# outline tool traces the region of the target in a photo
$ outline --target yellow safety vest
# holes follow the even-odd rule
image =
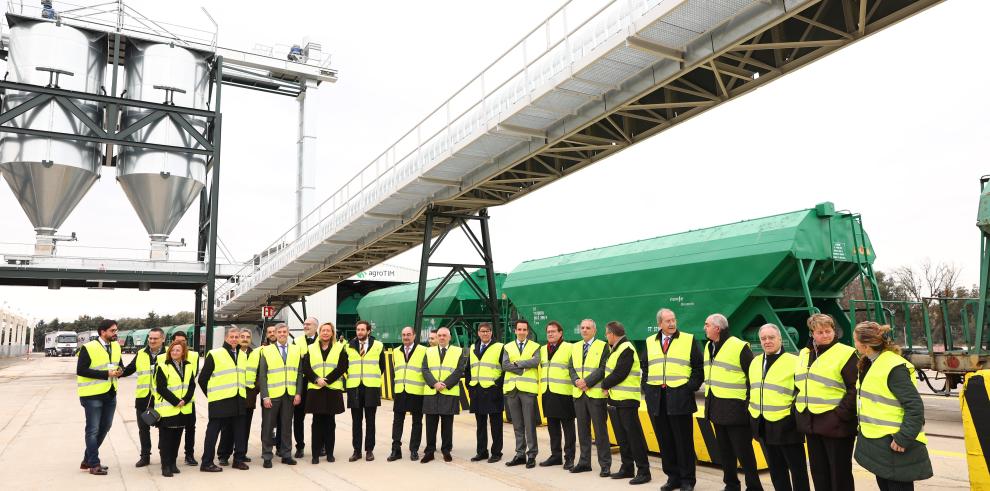
[[[539,366],[526,369],[519,375],[507,371],[504,378],[503,393],[508,393],[515,389],[525,393],[538,394],[538,387]],[[538,343],[530,341],[525,343],[522,354],[519,351],[517,341],[504,344],[503,348],[508,357],[509,362],[516,362],[531,359],[540,347]]]
[[[808,368],[808,363],[810,356],[810,348],[801,349],[795,376],[795,384],[799,391],[795,401],[795,407],[800,412],[807,410],[814,414],[820,414],[834,409],[838,406],[846,392],[846,387],[841,375],[841,371],[855,351],[852,347],[836,343],[820,356]]]
[[[284,363],[277,344],[272,344],[262,348],[267,368],[267,381],[268,397],[272,399],[280,397],[287,393],[290,397],[296,395],[296,385],[300,360],[300,351],[297,344],[288,344],[286,360]]]
[[[250,350],[252,351],[248,354],[245,376],[245,384],[248,389],[256,389],[257,372],[260,362],[261,351],[262,346],[258,348]]]
[[[621,343],[617,349],[612,350],[606,362],[605,375],[606,377],[612,373],[617,365],[617,360],[624,350],[631,350],[633,358],[633,363],[629,375],[622,381],[608,390],[608,397],[613,400],[617,401],[624,400],[640,400],[641,394],[641,371],[640,364],[637,352],[628,341]]]
[[[765,377],[763,373],[763,366],[765,354],[761,354],[755,358],[750,365],[749,372],[750,387],[749,400],[749,412],[754,419],[762,415],[765,420],[773,422],[781,420],[790,414],[794,398],[794,373],[798,358],[794,355],[789,353],[782,353],[770,368]]]
[[[111,350],[109,355],[99,339],[94,339],[83,345],[90,358],[90,369],[102,371],[107,371],[119,367],[121,358],[121,351],[119,343],[113,342],[109,343]],[[107,380],[77,376],[77,393],[79,397],[94,396],[104,394],[111,390],[117,390],[118,384],[117,379]]]
[[[462,354],[462,349],[457,346],[448,346],[442,363],[440,357],[440,350],[439,346],[434,346],[426,349],[426,357],[429,370],[432,375],[437,381],[441,382],[454,372],[456,369]],[[460,396],[460,384],[458,383],[440,392],[441,395]],[[424,396],[434,395],[438,393],[432,386],[424,386]]]
[[[135,398],[145,398],[149,396],[154,385],[153,374],[153,366],[151,362],[151,357],[147,347],[139,351],[136,356],[135,363],[135,367],[137,376]]]
[[[552,360],[548,354],[548,347],[545,345],[541,347],[541,367],[540,374],[541,378],[540,393],[545,393],[548,389],[551,393],[568,396],[573,395],[573,391],[574,385],[570,378],[569,367],[569,363],[571,356],[572,343],[562,341],[555,352]]]
[[[309,352],[309,346],[312,344],[318,344],[319,340],[318,336],[314,338],[314,342],[310,344],[307,344],[307,340],[304,332],[301,336],[294,338],[293,343],[295,345],[299,348],[301,357],[305,357]]]
[[[476,356],[473,346],[470,350],[470,369],[471,377],[469,385],[474,387],[479,385],[483,388],[489,388],[495,385],[497,381],[502,374],[501,359],[503,344],[498,342],[492,342],[488,346],[480,359]]]
[[[189,362],[185,363],[183,375],[180,377],[172,362],[159,363],[159,368],[166,376],[168,390],[180,400],[185,396],[195,372],[194,368]],[[155,408],[159,413],[162,418],[174,416],[180,414],[192,414],[193,406],[190,401],[186,401],[181,410],[176,406],[174,406],[156,391],[155,396]]]
[[[312,368],[315,374],[320,378],[325,378],[338,366],[340,355],[343,351],[343,343],[339,342],[333,342],[325,360],[322,355],[321,345],[318,341],[308,345],[308,357]],[[343,378],[341,377],[326,386],[326,388],[339,390],[343,390]],[[307,390],[318,390],[322,388],[311,382],[307,386]]]
[[[348,360],[348,366],[346,388],[351,389],[362,385],[373,388],[380,388],[382,385],[382,375],[379,363],[381,353],[383,349],[383,343],[376,341],[368,341],[371,343],[364,356],[360,355],[359,351],[353,348],[348,344],[347,348]]]
[[[394,393],[405,393],[415,395],[424,395],[425,383],[423,373],[423,361],[427,351],[423,346],[414,343],[412,349],[408,363],[405,359],[404,346],[400,346],[392,350],[392,354],[394,373]]]
[[[602,358],[605,354],[607,343],[601,340],[594,339],[589,347],[587,355],[584,354],[583,340],[579,343],[573,343],[571,351],[572,355],[571,362],[580,379],[587,379],[588,375],[600,366]],[[589,398],[597,399],[601,399],[605,398],[601,388],[602,380],[599,380],[595,385],[588,388],[587,392],[583,391],[577,387],[573,387],[572,394],[574,398],[580,398],[582,394],[587,394]]]
[[[187,352],[186,362],[192,367],[194,376],[198,375],[199,353],[190,349]],[[157,356],[156,364],[161,365],[167,361],[167,352],[162,352]],[[187,405],[193,403],[195,399],[195,395],[194,394],[190,401],[187,401]]]
[[[904,365],[908,370],[910,377],[914,381],[915,373],[915,367],[904,358],[890,351],[883,351],[873,362],[861,383],[857,383],[858,396],[857,401],[859,428],[864,437],[874,439],[897,433],[903,423],[904,411],[894,394],[890,391],[887,382],[890,373],[895,367]],[[915,439],[922,444],[927,444],[927,437],[922,430]]]
[[[711,359],[708,347],[712,342],[710,340],[706,345],[704,356],[704,372],[706,383],[706,396],[711,392],[716,397],[724,399],[733,399],[746,400],[747,394],[746,376],[740,364],[740,355],[747,343],[731,335],[722,345],[714,359]]]
[[[208,381],[206,393],[209,402],[215,402],[235,397],[235,396],[246,397],[246,377],[247,357],[243,352],[238,352],[236,365],[226,348],[220,347],[209,351],[207,355],[214,360],[214,369]]]
[[[692,346],[694,341],[693,335],[680,331],[676,337],[672,338],[666,355],[662,351],[662,333],[655,336],[648,337],[646,341],[648,361],[646,383],[655,386],[679,387],[687,383],[691,374],[690,359]]]

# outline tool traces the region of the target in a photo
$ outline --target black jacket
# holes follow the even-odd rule
[[[569,393],[565,395],[558,394],[546,389],[541,396],[542,407],[544,416],[548,418],[565,419],[570,419],[576,417],[572,395]],[[565,359],[562,354],[558,354],[560,343],[558,343],[557,349],[551,354],[549,350],[549,344],[547,345],[548,353],[548,357],[556,363],[561,363],[570,367],[570,352]],[[541,364],[550,362],[547,360],[541,360]],[[579,344],[577,349],[581,349]]]
[[[218,401],[208,402],[208,418],[219,418],[234,417],[246,414],[246,399],[236,394],[234,397]],[[197,381],[200,388],[204,395],[208,398],[207,390],[209,381],[215,369],[215,363],[212,355],[209,351],[205,357],[203,366],[199,373]],[[222,346],[231,356],[231,358],[236,360],[235,356],[245,357],[245,362],[248,355],[236,348],[231,346],[225,342]]]
[[[195,392],[196,384],[196,377],[190,378],[190,384],[185,392],[177,395],[168,389],[167,371],[175,371],[180,377],[184,376],[184,372],[186,367],[187,362],[183,361],[181,364],[181,372],[175,369],[174,365],[170,362],[166,362],[166,365],[159,370],[156,370],[154,374],[156,381],[156,392],[166,401],[174,406],[179,405],[180,399],[186,401],[187,405],[192,404],[191,401]],[[174,416],[161,418],[158,423],[158,427],[171,428],[184,427],[188,423],[195,418],[195,413],[189,414],[180,414]]]
[[[360,384],[357,388],[347,389],[347,408],[377,407],[381,405],[381,390],[377,388],[370,388]],[[385,352],[383,349],[379,359],[379,368],[384,377],[386,371],[386,367]],[[349,347],[355,350],[360,351],[357,338],[352,338],[349,343]],[[369,340],[368,349],[370,350],[376,342],[381,343],[372,336],[369,336]]]
[[[854,438],[857,430],[856,387],[858,373],[857,364],[857,356],[853,352],[841,370],[841,375],[846,391],[837,408],[820,414],[814,414],[809,411],[796,412],[796,420],[798,429],[806,434],[815,434],[832,438]],[[813,340],[809,340],[808,347],[810,351],[808,366],[839,341],[835,341],[824,347],[815,347]]]
[[[634,349],[628,349],[623,351],[618,357],[614,370],[603,379],[602,388],[606,390],[616,386],[628,377],[634,364]],[[614,400],[609,392],[608,405],[616,407],[639,407],[640,403],[638,399],[622,400]],[[623,343],[629,343],[631,348],[633,347],[626,337],[621,337],[612,348],[610,352],[616,352]]]
[[[706,417],[714,424],[726,426],[749,426],[748,399],[748,375],[749,367],[753,359],[753,354],[747,342],[740,354],[740,365],[747,378],[747,392],[745,400],[735,399],[725,399],[717,397],[710,391],[706,396],[705,411]],[[724,344],[724,339],[717,342],[709,342],[706,347],[712,360]]]
[[[767,421],[762,417],[754,418],[750,417],[750,425],[754,438],[762,440],[766,443],[772,445],[780,445],[803,444],[805,435],[797,430],[795,418],[795,411],[792,405],[790,414],[777,421]],[[766,355],[766,364],[762,369],[764,376],[779,358],[783,350],[781,350],[781,353]]]
[[[658,385],[651,385],[646,383],[649,372],[649,361],[646,349],[641,352],[640,359],[643,374],[642,381],[642,387],[647,407],[648,413],[653,416],[672,415],[693,415],[697,410],[695,395],[704,380],[704,373],[703,358],[701,349],[697,341],[692,346],[690,356],[691,373],[686,384],[679,387],[671,387],[663,388]],[[682,334],[678,331],[672,335],[672,339],[678,338]],[[656,335],[657,340],[662,342],[662,332]]]
[[[109,378],[107,370],[96,370],[89,368],[91,364],[91,359],[87,350],[80,348],[78,355],[76,373],[79,376],[101,380],[106,380]],[[115,399],[117,392],[111,385],[111,389],[107,393],[91,396],[83,396],[79,399]],[[123,369],[122,362],[117,365]]]
[[[502,413],[504,409],[503,385],[504,377],[504,372],[501,373],[494,385],[488,388],[484,388],[479,385],[474,387],[470,386],[471,374],[470,363],[467,367],[464,380],[469,389],[470,397],[470,412],[474,413],[485,414]],[[479,360],[492,346],[496,342],[494,339],[486,346],[484,352],[480,348],[480,341],[472,345],[471,349]],[[503,355],[499,352],[497,357],[500,361]],[[504,349],[500,347],[499,350]]]

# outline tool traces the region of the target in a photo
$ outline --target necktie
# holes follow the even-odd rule
[[[280,345],[279,348],[280,348],[281,356],[284,364],[287,360],[287,357],[286,346],[284,345]]]
[[[590,348],[590,342],[585,342],[583,348],[583,352],[582,359],[586,358],[588,352]]]
[[[480,346],[479,352],[482,353],[485,351],[487,344],[483,343]]]
[[[524,342],[520,342],[518,343],[519,349],[520,354],[521,354],[524,348],[525,343]]]
[[[366,345],[363,341],[361,344],[360,356],[361,354],[362,358],[365,354],[366,352]]]
[[[663,346],[662,346],[664,354],[666,354],[670,343],[671,337],[669,336],[664,336],[663,342]]]
[[[406,360],[408,361],[409,357],[410,357],[411,347],[406,346],[405,351]]]
[[[446,348],[441,348],[440,351],[440,356],[441,362],[445,356]]]

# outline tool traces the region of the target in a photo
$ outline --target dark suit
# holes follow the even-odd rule
[[[245,424],[246,407],[245,398],[236,393],[233,397],[217,401],[208,402],[208,409],[209,419],[204,442],[204,449],[200,464],[203,468],[214,465],[214,457],[216,453],[218,440],[222,433],[229,433],[233,435],[235,462],[243,462],[246,455],[247,440]],[[198,376],[198,383],[203,393],[208,397],[207,392],[209,381],[213,374],[215,367],[214,357],[207,353],[203,367]],[[237,357],[243,357],[247,356],[237,348],[224,343],[223,346],[236,364]]]
[[[418,452],[421,442],[423,427],[423,395],[411,394],[407,391],[400,393],[394,393],[395,378],[393,373],[392,381],[393,385],[393,415],[392,438],[392,452],[397,454],[401,452],[401,440],[404,427],[404,420],[407,413],[411,415],[412,425],[409,443],[409,452]],[[393,352],[397,351],[403,355],[406,363],[419,350],[427,350],[422,346],[414,343],[407,356],[403,345],[394,349]]]
[[[691,348],[689,363],[691,370],[687,383],[678,387],[646,384],[646,380],[650,376],[649,360],[644,349],[641,359],[643,378],[643,390],[649,416],[661,450],[662,469],[671,484],[696,484],[696,458],[693,435],[693,416],[697,409],[695,394],[704,380],[703,354],[696,341]],[[680,331],[676,331],[671,337],[671,343],[680,336]],[[662,344],[663,332],[656,334],[656,340]]]
[[[650,476],[648,459],[645,439],[639,419],[638,410],[640,403],[639,398],[633,399],[613,399],[611,392],[608,399],[609,414],[617,442],[620,448],[621,465],[619,473],[626,473],[631,472],[636,468],[637,475]],[[618,357],[613,371],[605,377],[602,383],[602,388],[608,390],[622,382],[631,374],[634,363],[634,349],[625,349]],[[616,352],[623,343],[630,343],[627,338],[623,337],[611,348],[611,352]]]
[[[748,388],[746,399],[720,398],[710,391],[706,396],[705,411],[714,428],[719,458],[723,471],[723,481],[728,489],[739,489],[740,485],[737,473],[737,459],[743,468],[747,490],[763,490],[756,466],[755,454],[753,450],[748,408]],[[739,363],[743,373],[747,375],[747,388],[749,366],[754,358],[748,342],[740,354]],[[714,361],[717,354],[724,344],[725,338],[717,342],[709,342],[706,348],[709,352],[710,360]]]
[[[434,453],[436,449],[436,433],[438,424],[441,424],[441,451],[445,456],[452,451],[452,433],[453,417],[460,412],[460,401],[458,396],[437,393],[423,396],[423,411],[426,416],[427,433],[426,437],[427,441],[424,453],[428,455]],[[461,356],[457,362],[456,368],[443,380],[436,379],[431,371],[429,356],[425,357],[422,366],[424,378],[427,386],[432,388],[436,383],[441,382],[448,388],[458,387],[465,371],[466,361],[466,352],[462,352]],[[440,350],[440,361],[443,362],[446,356],[452,356],[449,346],[445,348],[436,347]]]
[[[362,436],[364,436],[364,449],[369,452],[374,450],[375,443],[376,427],[375,427],[377,407],[381,405],[381,389],[360,384],[356,387],[347,389],[347,405],[351,412],[352,420],[352,444],[355,453],[360,453],[362,442]],[[385,354],[384,349],[379,358],[379,370],[383,375],[386,369]],[[352,338],[348,345],[356,351],[360,351],[360,346],[357,338]],[[367,342],[367,349],[369,352],[377,341],[373,336],[369,336]],[[354,360],[349,360],[349,363],[354,363]]]
[[[486,388],[479,385],[470,386],[472,374],[468,368],[465,379],[470,395],[470,412],[474,413],[476,421],[476,453],[481,456],[488,455],[488,434],[490,429],[492,442],[490,456],[501,456],[503,447],[503,416],[504,404],[503,387],[504,373],[500,374],[493,386]],[[480,341],[476,342],[471,348],[479,361],[496,341],[492,339],[482,351]],[[497,356],[501,361],[501,353]]]
[[[592,427],[596,436],[595,443],[598,462],[602,470],[610,470],[612,460],[607,428],[607,398],[590,398],[587,393],[583,393],[573,400],[577,423],[577,433],[580,451],[577,466],[582,467],[590,467],[592,432]],[[588,388],[600,388],[605,372],[609,351],[606,346],[597,365],[587,367],[590,371],[584,378]],[[584,346],[586,342],[583,340],[572,345],[572,360],[574,356],[580,356],[584,365],[593,364],[595,360],[588,360],[584,352]],[[581,376],[575,371],[573,360],[569,369],[571,380],[576,382]]]
[[[563,458],[564,465],[573,464],[576,439],[575,432],[575,410],[571,390],[566,394],[558,394],[551,391],[548,386],[549,382],[544,379],[541,397],[543,412],[547,420],[547,426],[550,439],[550,447],[551,453],[549,461]],[[547,365],[552,362],[569,366],[570,360],[570,352],[558,354],[560,342],[555,345],[546,344],[547,360],[541,360],[541,365]]]

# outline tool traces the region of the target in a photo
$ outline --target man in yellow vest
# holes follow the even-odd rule
[[[84,344],[78,353],[77,368],[77,393],[85,412],[85,450],[80,469],[85,470],[94,475],[106,475],[108,467],[102,465],[99,456],[99,449],[111,426],[116,406],[118,379],[123,373],[120,345],[117,341],[117,333],[118,329],[116,321],[105,319],[98,326],[98,337]]]
[[[662,470],[667,476],[667,482],[661,487],[661,491],[677,489],[692,491],[696,483],[696,458],[693,433],[693,416],[697,409],[695,394],[703,381],[703,362],[701,350],[693,335],[678,330],[676,315],[671,309],[663,308],[657,312],[658,334],[646,338],[646,356],[642,357],[645,380],[643,391],[651,424],[661,449]]]
[[[391,453],[386,461],[392,462],[401,458],[401,441],[406,413],[411,414],[412,424],[409,445],[411,460],[418,460],[418,451],[420,446],[423,428],[423,394],[425,387],[422,365],[425,358],[427,349],[415,342],[415,334],[412,327],[406,325],[401,332],[402,346],[392,350],[393,368],[393,416]]]
[[[536,397],[538,390],[540,355],[539,344],[529,340],[530,328],[528,321],[521,319],[516,322],[515,329],[516,339],[504,346],[501,364],[504,373],[503,391],[514,431],[515,441],[515,457],[505,465],[514,466],[525,464],[528,469],[536,466],[535,458],[538,452],[538,443],[536,435],[537,415]]]
[[[163,354],[164,331],[160,328],[156,327],[149,329],[146,346],[138,352],[124,370],[121,376],[126,377],[136,373],[137,375],[135,398],[136,419],[139,432],[140,455],[135,467],[144,467],[150,464],[151,444],[150,428],[139,416],[154,404],[154,395],[151,390],[154,367],[157,362],[159,355]]]
[[[245,369],[245,415],[243,423],[245,443],[250,441],[250,431],[257,402],[258,391],[255,386],[259,352],[257,355],[252,345],[252,329],[244,327],[240,329],[240,336],[238,342],[239,356],[245,356],[247,361]],[[230,465],[229,459],[234,450],[234,432],[227,432],[221,434],[217,455],[220,467]],[[245,456],[242,461],[246,463],[252,462],[250,458]]]
[[[804,435],[797,431],[793,413],[795,367],[798,362],[797,356],[784,352],[780,329],[775,324],[764,324],[758,332],[763,353],[755,357],[749,368],[749,409],[752,433],[761,442],[775,490],[806,491],[810,490],[804,446]]]
[[[737,474],[737,460],[742,466],[745,475],[746,489],[752,491],[763,491],[757,470],[748,418],[748,374],[753,355],[748,343],[730,334],[728,320],[724,315],[715,313],[707,317],[704,328],[708,340],[704,353],[704,367],[706,390],[705,414],[707,418],[713,425],[723,473],[723,481],[727,489],[740,489],[740,484]]]
[[[183,431],[184,445],[184,461],[186,465],[194,466],[198,464],[194,456],[195,452],[194,448],[196,431],[196,418],[192,416],[189,420]],[[199,353],[192,348],[187,336],[185,332],[180,330],[173,334],[173,340],[180,340],[186,344],[188,351],[186,362],[190,364],[193,368],[193,372],[194,378],[199,372]],[[187,405],[191,407],[192,414],[195,414],[195,401],[191,399]],[[159,361],[164,362],[167,358],[167,354],[163,354],[159,356]]]
[[[374,461],[373,451],[375,444],[375,422],[377,408],[381,403],[381,390],[386,364],[383,344],[371,335],[372,327],[369,321],[359,320],[355,326],[356,337],[350,341],[347,348],[348,368],[346,385],[347,393],[347,405],[351,412],[352,420],[352,444],[354,452],[348,461],[353,462],[361,459],[362,437],[362,426],[366,427],[364,438],[365,461]]]
[[[606,338],[610,346],[610,352],[606,363],[605,376],[602,382],[603,393],[608,397],[609,413],[616,439],[620,449],[621,465],[619,471],[611,475],[611,479],[630,479],[629,483],[635,485],[646,483],[651,480],[645,438],[638,415],[641,398],[641,367],[636,350],[627,338],[624,326],[619,321],[609,321],[606,326]]]
[[[563,465],[564,470],[571,470],[573,466],[575,447],[575,414],[573,402],[573,386],[570,378],[571,344],[563,340],[563,329],[558,321],[548,321],[546,328],[547,344],[541,347],[540,388],[543,413],[547,420],[551,454],[548,458],[539,464],[542,467]]]
[[[467,374],[468,389],[470,394],[470,412],[474,413],[476,421],[476,455],[471,458],[471,462],[486,460],[490,463],[498,462],[502,459],[503,439],[503,412],[504,408],[503,381],[504,376],[501,367],[503,344],[493,340],[492,323],[483,322],[478,325],[477,340],[470,349],[470,363]],[[488,441],[489,425],[491,434],[491,451],[489,454]]]
[[[219,472],[223,469],[214,463],[218,440],[222,434],[232,434],[234,446],[234,461],[233,468],[247,471],[248,467],[245,462],[247,441],[244,431],[247,356],[239,350],[240,328],[231,326],[226,329],[223,346],[210,350],[206,355],[203,367],[197,379],[198,384],[208,400],[208,421],[200,470],[204,472]],[[194,363],[188,358],[189,363]]]
[[[288,338],[288,325],[279,322],[276,326],[276,343],[263,347],[259,357],[257,374],[255,384],[259,390],[262,403],[262,455],[264,468],[272,468],[275,427],[278,426],[280,439],[278,451],[282,463],[288,465],[297,465],[292,455],[291,429],[293,408],[301,403],[301,391],[305,380],[300,371],[301,354],[298,345],[290,344]]]
[[[580,451],[578,461],[570,473],[591,472],[591,444],[592,438],[591,429],[594,429],[597,458],[600,468],[600,477],[610,477],[611,455],[607,426],[607,399],[602,390],[601,385],[605,372],[609,352],[607,343],[596,338],[597,328],[593,319],[583,319],[578,327],[583,340],[573,346],[570,367],[570,375],[574,385],[572,394],[577,422],[577,433]]]
[[[424,379],[426,384],[423,401],[423,411],[426,416],[427,434],[427,442],[421,463],[427,463],[433,460],[436,449],[436,433],[440,424],[442,441],[440,449],[445,462],[451,462],[453,419],[460,411],[460,381],[465,371],[466,361],[463,351],[460,347],[450,345],[450,331],[446,326],[437,329],[437,346],[429,348],[421,366]]]
[[[294,458],[302,458],[304,455],[305,441],[305,420],[306,392],[308,384],[304,384],[302,394],[302,402],[293,409],[293,430],[296,450]],[[304,359],[307,355],[309,350],[309,346],[317,342],[319,321],[314,317],[307,317],[303,323],[303,335],[299,336],[294,339],[294,343],[299,347],[301,355]],[[311,423],[311,433],[313,430]]]

